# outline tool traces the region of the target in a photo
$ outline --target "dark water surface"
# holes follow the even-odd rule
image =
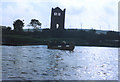
[[[3,64],[2,73],[3,73],[2,76],[3,80],[118,80],[118,48],[102,47],[92,47],[76,46],[74,51],[73,52],[61,50],[57,50],[47,49],[47,46],[41,45],[37,45],[39,46],[2,46],[2,66]]]

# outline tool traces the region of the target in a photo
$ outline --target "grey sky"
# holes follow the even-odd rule
[[[118,30],[118,1],[120,0],[44,0],[46,1],[40,0],[20,0],[2,0],[1,3],[1,9],[0,13],[2,13],[2,16],[1,14],[0,18],[2,18],[0,25],[10,26],[13,27],[13,25],[12,25],[14,20],[20,19],[24,20],[25,26],[24,28],[27,28],[27,24],[29,23],[32,18],[35,18],[39,20],[42,24],[42,28],[45,27],[50,27],[50,20],[51,10],[52,6],[54,8],[58,6],[59,7],[63,10],[65,8],[66,8],[65,23],[65,27],[68,28],[81,28],[81,23],[83,29],[89,29],[93,28],[96,29],[100,29],[100,26],[102,30]]]

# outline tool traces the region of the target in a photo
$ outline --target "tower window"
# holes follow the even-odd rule
[[[61,13],[58,13],[58,16],[61,16]]]
[[[55,11],[54,16],[57,16],[57,13]]]

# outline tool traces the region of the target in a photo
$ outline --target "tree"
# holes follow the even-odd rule
[[[10,31],[11,29],[11,27],[7,27],[7,30]]]
[[[7,27],[8,30],[11,30],[11,27]]]
[[[35,19],[31,19],[31,21],[28,26],[30,26],[34,27],[35,30],[40,29],[42,24],[38,21],[40,20]]]
[[[14,30],[17,31],[21,32],[23,29],[24,25],[23,21],[25,20],[21,21],[19,18],[18,20],[14,21],[13,26],[14,26]]]

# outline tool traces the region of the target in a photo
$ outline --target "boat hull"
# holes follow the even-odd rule
[[[48,49],[53,49],[66,50],[73,51],[74,50],[74,46],[67,45],[63,46],[59,45],[48,45]]]

